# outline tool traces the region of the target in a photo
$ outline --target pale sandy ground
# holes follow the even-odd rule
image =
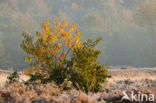
[[[116,80],[114,81],[123,80],[129,79],[134,80],[138,80],[147,79],[156,80],[156,74],[155,76],[156,72],[156,68],[130,68],[126,69],[108,69],[109,72],[112,76],[112,78],[108,80]]]
[[[13,72],[6,70],[4,70],[0,69],[0,87],[3,87],[5,84],[7,80],[7,77]],[[20,72],[19,74],[20,78],[20,81],[24,80],[25,81],[29,79],[29,77]]]
[[[107,88],[111,90],[113,89],[114,90],[123,90],[135,88],[141,87],[149,85],[156,85],[156,68],[135,68],[129,67],[126,69],[122,69],[116,68],[112,69],[108,69],[109,73],[112,77],[109,79],[106,80],[108,81],[104,84],[104,88]]]
[[[119,69],[123,67],[119,67],[121,66],[113,67],[111,65],[111,68],[108,68],[108,70],[109,74],[113,77],[109,79],[107,79],[107,83],[114,83],[120,81],[130,80],[134,81],[138,81],[147,79],[152,80],[156,80],[156,68],[141,68],[127,67],[124,69]],[[7,78],[7,76],[11,73],[13,72],[5,70],[0,69],[0,87],[4,86],[6,82]],[[20,79],[21,80],[28,80],[29,77],[25,75],[21,72],[19,73]]]
[[[0,75],[0,87],[1,87],[5,84],[7,76],[8,76],[8,74],[2,73]]]

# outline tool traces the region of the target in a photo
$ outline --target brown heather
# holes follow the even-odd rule
[[[32,85],[27,86],[20,83],[16,83],[11,85],[6,84],[3,82],[1,82],[6,80],[7,73],[0,73],[0,81],[1,86],[0,91],[0,103],[121,103],[121,99],[123,95],[122,91],[126,91],[126,92],[129,96],[132,90],[135,93],[142,92],[140,93],[150,94],[154,94],[156,97],[156,77],[155,72],[156,74],[156,69],[154,68],[144,68],[138,69],[140,68],[134,68],[130,67],[126,69],[117,69],[117,67],[113,67],[116,69],[110,69],[109,72],[112,76],[112,78],[107,79],[107,83],[102,84],[103,87],[103,91],[96,93],[91,93],[85,94],[84,92],[73,89],[65,91],[59,90],[61,89],[51,83],[44,85],[36,86],[36,87]],[[29,78],[25,76],[21,72],[20,76],[21,80],[23,79],[25,80]],[[1,75],[2,76],[4,77],[2,79]]]
[[[90,98],[84,93],[80,91],[74,90],[75,89],[68,91],[62,91],[54,85],[53,84],[49,84],[38,86],[34,87],[36,86],[31,85],[27,86],[23,85],[20,83],[15,83],[11,85],[5,85],[5,87],[4,88],[0,88],[0,103],[33,103],[97,103],[97,101]]]

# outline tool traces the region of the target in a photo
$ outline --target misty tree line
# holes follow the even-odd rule
[[[142,67],[146,66],[147,67],[151,67],[156,66],[156,2],[152,2],[150,3],[140,4],[133,12],[131,21],[124,21],[124,18],[121,18],[121,20],[117,17],[117,20],[113,22],[127,22],[129,23],[118,23],[118,25],[117,25],[120,29],[121,30],[112,31],[110,35],[107,31],[107,28],[105,31],[107,32],[100,32],[94,31],[96,32],[90,32],[86,31],[90,36],[91,37],[96,38],[98,34],[104,38],[103,44],[99,47],[103,52],[102,56],[100,58],[100,62],[105,62],[110,65],[129,65],[133,66]],[[95,16],[93,16],[86,20],[88,20],[88,22],[92,22],[94,20]],[[84,25],[84,29],[88,27],[87,23],[85,27]],[[100,21],[98,22],[97,20],[97,25],[101,23]],[[110,20],[114,20],[116,17],[114,17],[114,18]],[[92,24],[96,25],[96,22]],[[98,27],[98,25],[95,26],[97,27]],[[113,25],[114,24],[110,25],[113,26]],[[116,28],[118,27],[113,27]]]
[[[88,18],[84,19],[84,23],[80,23],[80,29],[82,33],[82,40],[85,40],[87,38],[98,38],[100,35],[104,39],[101,45],[97,46],[102,50],[102,54],[100,57],[99,61],[102,63],[106,63],[110,65],[126,65],[137,66],[141,67],[145,66],[149,67],[156,66],[156,3],[154,2],[150,2],[152,3],[143,4],[138,7],[136,11],[132,14],[133,18],[132,20],[127,23],[129,24],[120,25],[122,21],[126,22],[126,20],[124,21],[122,17],[120,21],[118,17],[115,21],[115,17],[112,19],[110,18],[113,18],[108,16],[110,19],[109,23],[108,20],[100,21],[102,19],[96,15],[90,15]],[[21,26],[17,24],[16,26],[9,24],[7,24],[8,26],[3,25],[0,29],[0,31],[5,32],[5,34],[11,34],[9,35],[0,35],[0,68],[6,68],[11,67],[16,69],[20,69],[28,67],[26,62],[24,62],[23,58],[25,54],[20,47],[20,44],[22,40],[22,32],[25,31],[23,28],[30,28],[27,30],[30,30],[35,29],[30,25],[24,25],[24,27],[20,28]],[[115,28],[119,26],[120,26],[121,31],[117,30],[113,31],[108,27],[107,29],[107,24],[114,27]],[[114,26],[115,25],[111,24],[111,20],[114,22],[119,22],[118,25]],[[89,28],[93,27],[94,31]],[[99,26],[100,24],[105,26]],[[108,31],[108,30],[112,32],[108,32]],[[125,33],[127,34],[129,35],[125,35]],[[135,25],[132,24],[135,23]],[[124,28],[123,30],[121,29]],[[103,31],[100,30],[102,29]]]

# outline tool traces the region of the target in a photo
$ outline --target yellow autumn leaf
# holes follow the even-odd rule
[[[68,21],[65,21],[61,24],[65,27],[68,25]]]
[[[96,68],[91,69],[95,72],[96,72]]]
[[[33,71],[32,69],[29,69],[25,71],[24,74],[29,75],[34,72]]]
[[[61,55],[60,54],[60,59],[64,59],[66,57],[67,53],[66,52],[64,53]]]

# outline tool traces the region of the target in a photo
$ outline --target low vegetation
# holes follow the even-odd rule
[[[116,69],[119,67],[110,67],[114,69],[110,69],[113,71],[108,71],[109,74],[111,74],[112,78],[107,79],[107,81],[103,84],[102,85],[103,89],[102,92],[94,93],[89,93],[87,94],[79,90],[79,91],[73,88],[74,89],[64,90],[59,87],[61,86],[58,86],[53,83],[49,83],[45,84],[37,85],[28,84],[26,85],[22,82],[17,81],[10,84],[8,82],[3,84],[3,86],[0,86],[0,103],[8,103],[6,102],[15,103],[47,103],[45,102],[52,103],[126,103],[126,101],[121,102],[121,99],[123,95],[123,91],[127,91],[126,92],[130,97],[132,91],[137,94],[138,93],[152,94],[156,95],[156,88],[155,90],[156,84],[156,77],[155,72],[156,72],[155,68],[141,68],[143,69],[128,67],[130,69]],[[0,81],[3,81],[5,76],[5,81],[7,78],[8,73],[1,73],[0,71]],[[22,80],[26,80],[29,78],[23,75],[25,74],[21,73],[18,72],[20,78],[18,79]],[[130,103],[135,103],[133,102],[127,102]],[[148,102],[144,102],[142,103],[146,103]]]

